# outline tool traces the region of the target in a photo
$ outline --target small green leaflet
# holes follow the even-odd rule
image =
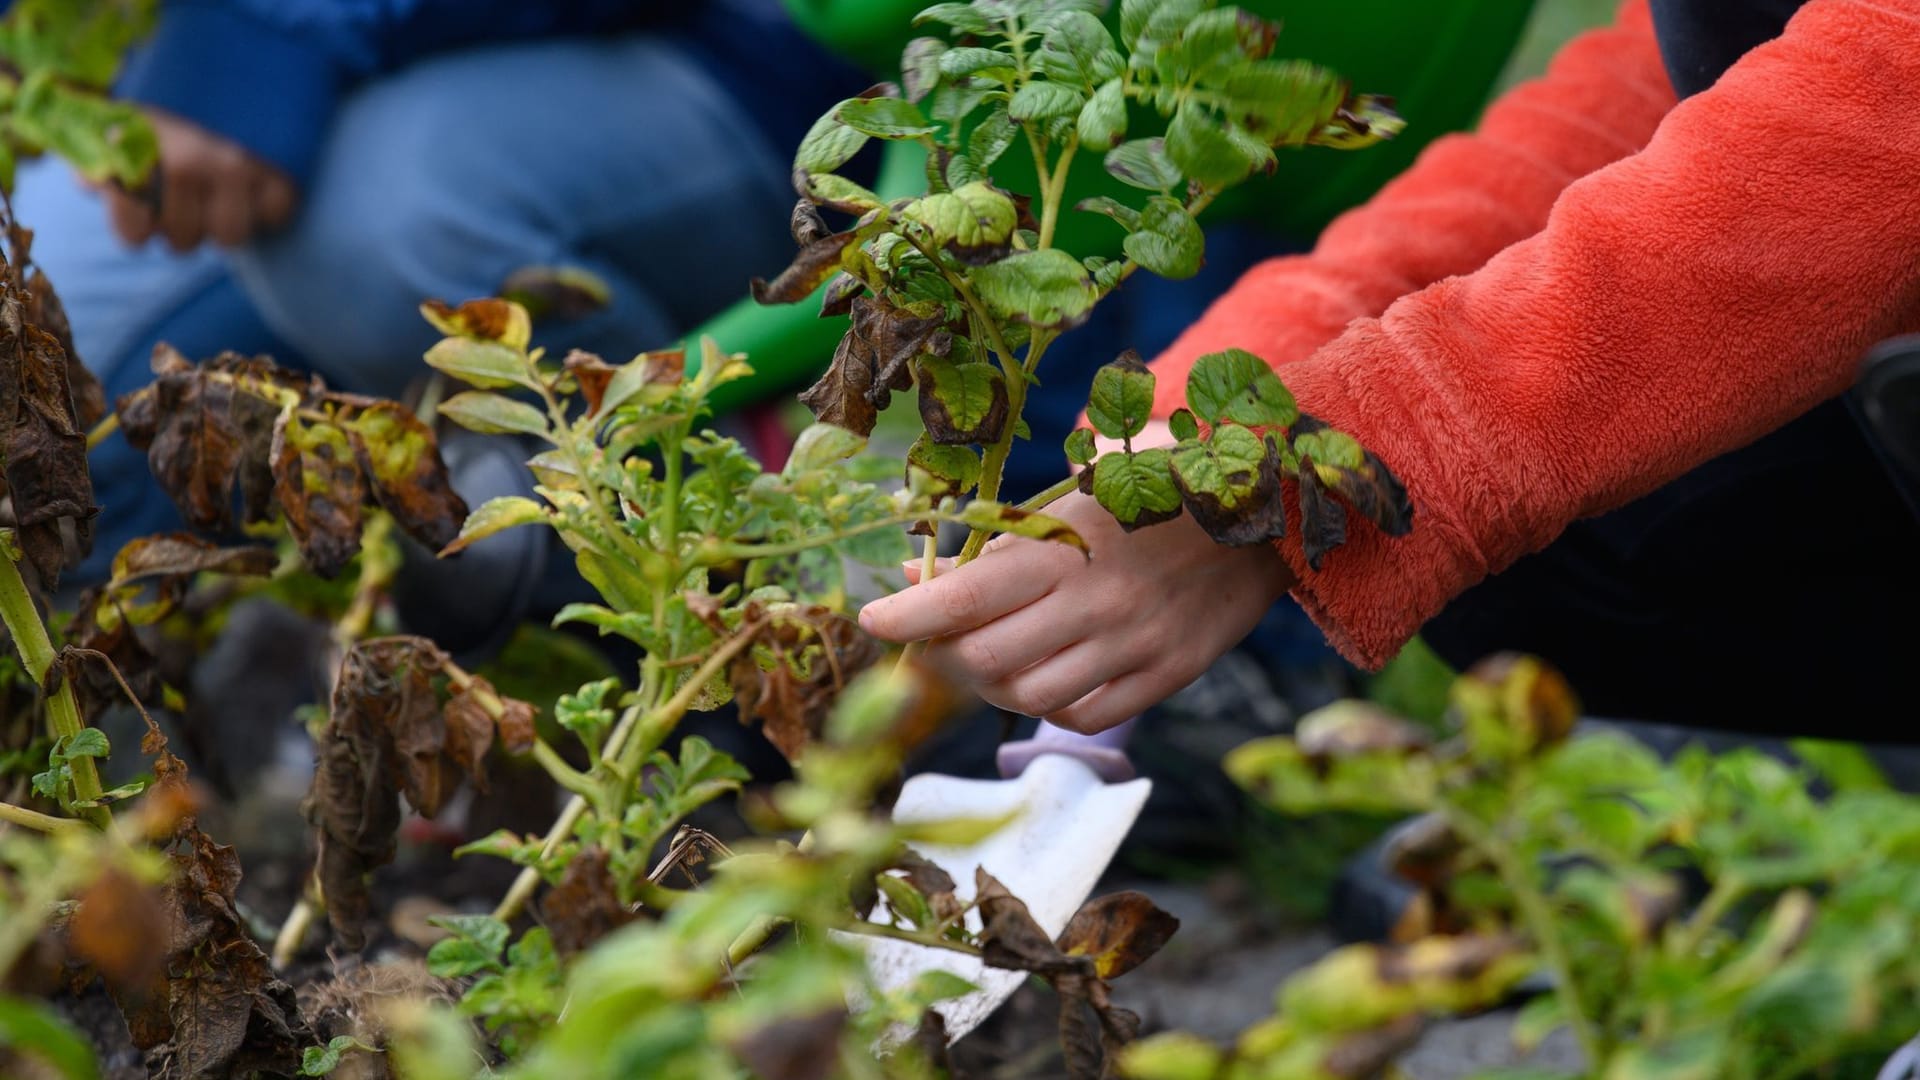
[[[1136,353],[1129,351],[1119,359],[1102,367],[1096,372],[1089,398],[1087,416],[1097,433],[1112,439],[1131,439],[1143,431],[1151,417],[1154,394],[1155,379]]]
[[[1180,495],[1171,478],[1171,455],[1167,449],[1156,448],[1133,453],[1107,453],[1095,465],[1092,487],[1095,499],[1111,513],[1127,532],[1176,518],[1182,509]]]
[[[1230,349],[1200,357],[1190,371],[1187,386],[1188,403],[1199,420],[1213,425],[1225,420],[1249,426],[1287,427],[1299,416],[1292,394],[1262,359],[1244,350]]]

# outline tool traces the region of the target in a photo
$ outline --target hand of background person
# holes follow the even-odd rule
[[[994,705],[1087,734],[1117,725],[1188,685],[1243,638],[1293,583],[1292,572],[1267,544],[1235,549],[1216,544],[1188,515],[1127,534],[1093,498],[1075,492],[1055,502],[1046,511],[1072,525],[1089,545],[1091,560],[1062,544],[1001,535],[989,544],[977,560],[956,569],[943,559],[932,582],[918,584],[919,564],[906,568],[913,587],[865,605],[860,622],[869,633],[893,642],[933,639],[927,657]],[[1154,445],[1152,430],[1134,444]],[[1162,428],[1157,441],[1172,442]]]
[[[132,194],[111,186],[104,188],[112,228],[124,242],[136,247],[158,234],[177,252],[190,251],[208,240],[230,249],[286,224],[299,204],[294,181],[276,167],[255,156],[239,144],[195,124],[162,111],[147,110],[158,141],[159,161],[152,191],[158,205],[146,194]]]

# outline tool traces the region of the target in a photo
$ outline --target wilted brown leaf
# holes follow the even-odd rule
[[[0,291],[0,425],[0,450],[4,455],[4,472],[19,541],[40,581],[49,589],[55,587],[67,555],[61,522],[68,521],[83,551],[90,546],[92,516],[96,512],[86,460],[86,435],[79,421],[67,375],[67,358],[54,336],[27,321],[19,294],[10,277]]]
[[[1301,513],[1303,550],[1310,568],[1318,571],[1326,554],[1344,543],[1346,538],[1346,515],[1344,507],[1330,497],[1324,488],[1310,458],[1303,457],[1300,464],[1299,477],[1299,500]]]
[[[835,1008],[808,1015],[789,1016],[771,1021],[734,1040],[728,1047],[757,1080],[825,1080],[837,1072],[839,1038],[848,1018],[847,1010]]]
[[[749,282],[752,297],[759,303],[767,305],[796,303],[810,295],[840,269],[844,253],[858,238],[857,229],[838,233],[822,233],[804,242],[794,261],[771,281],[756,277]],[[811,224],[798,221],[800,208],[812,211],[811,205],[803,201],[796,208],[796,234],[802,229],[812,230]],[[822,220],[819,225],[820,230],[827,228]]]
[[[1059,950],[1070,956],[1087,956],[1093,960],[1095,974],[1102,979],[1111,979],[1124,975],[1159,951],[1179,928],[1179,920],[1156,905],[1144,894],[1134,891],[1123,891],[1087,901],[1072,918],[1055,943]]]
[[[450,661],[432,642],[420,637],[391,637],[358,643],[344,658],[318,750],[319,764],[304,809],[318,833],[319,875],[331,922],[348,950],[365,947],[364,929],[370,914],[366,875],[392,859],[401,818],[399,797],[423,815],[433,816],[445,805],[464,774],[485,791],[485,754],[501,730],[481,703],[481,694],[498,697],[484,679],[474,677],[442,707],[435,685]],[[508,710],[500,724],[531,730],[532,707],[522,702],[500,699]]]
[[[598,845],[584,848],[571,859],[560,882],[547,891],[539,903],[541,921],[548,929],[556,950],[564,957],[577,954],[614,931],[639,919],[638,914],[619,901],[617,886],[610,869],[609,854]]]
[[[329,423],[307,424],[291,413],[274,430],[272,449],[276,499],[305,562],[318,575],[329,578],[339,575],[358,551],[368,490],[351,443],[344,431]]]
[[[366,406],[347,426],[374,501],[391,515],[400,529],[431,551],[439,551],[457,538],[469,508],[454,490],[431,429],[408,409],[394,402],[380,401]]]
[[[117,868],[110,868],[83,891],[68,927],[69,941],[75,952],[94,967],[110,986],[125,990],[147,987],[160,972],[166,945],[166,917],[157,890],[144,885]]]
[[[743,614],[744,623],[762,625],[753,647],[740,653],[729,668],[729,678],[743,723],[759,719],[767,737],[791,761],[817,736],[840,692],[853,677],[880,659],[881,647],[851,620],[824,606],[781,605],[768,608],[751,602]]]
[[[952,336],[939,317],[918,318],[871,296],[859,296],[849,302],[854,322],[839,344],[826,374],[799,397],[820,421],[835,424],[864,436],[871,435],[878,413],[891,403],[891,393],[912,387],[910,362],[921,355],[946,356],[952,349]]]
[[[564,370],[574,377],[587,404],[588,415],[597,415],[600,411],[606,389],[618,370],[596,354],[576,348],[570,351],[563,363]]]
[[[149,1066],[154,1075],[189,1080],[216,1080],[259,1073],[286,1075],[298,1070],[301,1048],[314,1040],[300,1017],[292,988],[274,977],[268,958],[251,936],[233,901],[241,870],[233,848],[215,844],[190,821],[183,824],[167,851],[174,873],[162,896],[167,928],[165,963],[143,990],[118,994],[135,1045],[150,1051]]]
[[[1091,975],[1095,966],[1090,958],[1063,954],[1035,920],[1024,902],[1011,893],[982,867],[976,870],[976,903],[982,917],[983,928],[980,934],[983,961],[990,967],[1031,972],[1049,978],[1061,975]]]
[[[1413,753],[1425,750],[1432,745],[1432,736],[1427,730],[1372,704],[1359,701],[1341,701],[1313,713],[1299,724],[1295,740],[1301,752],[1309,758],[1319,760],[1385,753]]]
[[[431,299],[422,304],[422,312],[431,323],[445,335],[501,342],[513,348],[524,348],[530,338],[530,322],[524,310],[507,300],[496,298],[468,300],[453,308],[439,299]]]

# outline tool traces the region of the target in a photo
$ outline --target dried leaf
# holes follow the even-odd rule
[[[1060,951],[1033,918],[1026,905],[981,867],[976,870],[976,902],[982,917],[983,927],[979,937],[983,961],[990,967],[1031,972],[1050,978],[1061,975],[1091,975],[1094,961],[1084,956],[1069,956]]]
[[[819,737],[827,715],[846,684],[881,657],[881,647],[851,620],[824,606],[779,605],[769,608],[750,602],[742,616],[747,624],[763,624],[753,647],[742,652],[729,668],[729,678],[743,723],[759,719],[766,737],[791,761],[810,743]]]
[[[348,429],[374,501],[391,515],[400,529],[429,549],[436,551],[455,541],[469,509],[453,488],[430,427],[398,403],[381,401],[370,405],[354,417]]]
[[[433,326],[445,335],[499,343],[515,350],[525,350],[531,339],[531,320],[525,309],[519,305],[503,299],[485,298],[464,302],[454,309],[436,298],[422,303],[421,312]]]
[[[289,529],[309,568],[326,579],[337,576],[357,553],[367,495],[366,484],[350,439],[338,426],[326,423],[307,424],[289,412],[275,429],[273,440],[275,495]]]
[[[58,340],[49,332],[27,321],[23,293],[10,269],[0,264],[7,277],[0,287],[0,425],[0,457],[20,543],[40,581],[50,589],[56,586],[67,555],[61,522],[69,521],[84,551],[91,545],[91,519],[96,510],[86,460],[85,434],[78,415],[68,377],[68,359]]]
[[[484,787],[484,756],[496,730],[477,696],[492,689],[477,677],[442,710],[434,684],[448,662],[441,650],[421,637],[394,637],[362,642],[346,653],[334,693],[329,720],[320,738],[319,764],[304,810],[318,831],[319,875],[331,923],[346,949],[363,949],[370,906],[366,875],[393,858],[400,819],[400,795],[417,811],[430,817],[444,807],[463,773]],[[531,721],[531,706],[513,702],[526,711],[508,709],[514,726]]]
[[[757,1080],[823,1080],[836,1074],[839,1039],[849,1017],[845,1009],[829,1009],[809,1015],[789,1015],[768,1022],[733,1040],[728,1047]]]
[[[584,848],[571,859],[560,882],[545,893],[539,904],[541,921],[551,934],[555,949],[563,958],[575,955],[619,928],[637,920],[638,915],[619,901],[618,890],[610,869],[609,855],[604,848],[596,845]]]
[[[167,917],[157,891],[137,881],[118,868],[110,868],[84,890],[68,927],[69,944],[114,988],[121,991],[144,989],[160,974],[166,951]]]
[[[581,319],[607,308],[612,302],[611,288],[603,279],[588,271],[574,266],[529,266],[513,271],[500,286],[498,293],[501,298],[518,304],[526,310],[531,320],[551,319],[565,321]]]
[[[1067,955],[1092,957],[1095,975],[1104,980],[1124,975],[1159,951],[1179,928],[1179,919],[1157,907],[1144,893],[1125,891],[1089,901],[1076,913],[1056,941],[1057,948]]]
[[[912,384],[910,362],[923,355],[945,356],[951,351],[952,337],[940,317],[916,317],[869,295],[851,300],[852,325],[839,344],[828,370],[820,380],[799,397],[820,421],[836,424],[864,436],[871,435],[878,412],[890,405],[892,392],[908,389]]]
[[[756,276],[749,283],[752,296],[759,303],[768,305],[796,303],[810,295],[841,269],[844,252],[860,237],[856,229],[840,233],[826,233],[804,241],[793,262],[770,282]],[[795,208],[797,238],[805,230],[811,235],[812,224],[799,222],[802,207],[818,219],[818,211],[803,199]],[[823,220],[817,228],[825,229]]]
[[[234,903],[241,870],[234,849],[214,843],[189,821],[183,824],[167,851],[175,872],[164,893],[166,957],[160,972],[141,993],[118,994],[135,1046],[151,1051],[149,1065],[155,1075],[193,1080],[217,1080],[261,1072],[286,1076],[298,1070],[301,1048],[315,1040],[300,1017],[292,988],[274,977],[268,958],[254,940]]]
[[[1327,553],[1343,544],[1346,538],[1346,514],[1344,508],[1330,497],[1322,485],[1319,473],[1310,458],[1302,457],[1299,474],[1299,500],[1301,513],[1303,550],[1310,569],[1318,570]]]
[[[576,348],[570,351],[564,362],[564,370],[574,377],[587,404],[590,417],[599,414],[607,387],[618,371],[596,354]]]

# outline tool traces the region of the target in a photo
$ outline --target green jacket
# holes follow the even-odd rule
[[[1277,174],[1245,184],[1214,204],[1202,221],[1246,220],[1284,235],[1309,241],[1334,216],[1363,201],[1405,168],[1429,141],[1472,125],[1522,30],[1534,0],[1242,0],[1241,7],[1283,23],[1276,55],[1310,60],[1337,70],[1361,91],[1391,95],[1408,122],[1406,133],[1391,142],[1354,153],[1312,148],[1282,156]],[[758,376],[726,387],[715,404],[726,408],[785,389],[818,372],[845,328],[844,319],[820,319],[812,303],[768,308],[744,299],[691,335],[710,335],[728,351],[748,353]],[[914,33],[910,21],[930,0],[784,0],[795,22],[829,47],[887,78],[896,76],[900,50]],[[876,191],[885,198],[915,194],[924,188],[924,152],[915,143],[887,143]],[[1057,242],[1078,256],[1117,255],[1120,232],[1095,214],[1064,214]],[[1102,169],[1099,155],[1086,155],[1073,164],[1069,203],[1091,195],[1125,193]],[[1009,154],[999,178],[1009,186],[1033,189],[1032,172]]]

